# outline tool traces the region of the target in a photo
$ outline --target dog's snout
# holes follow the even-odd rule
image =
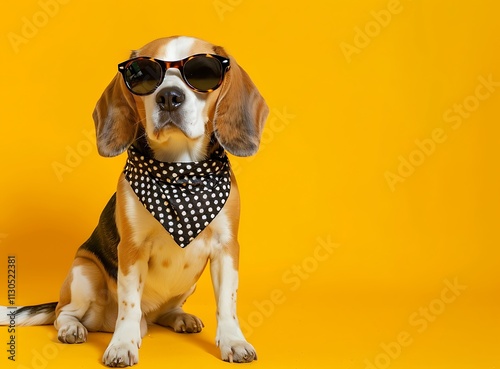
[[[156,96],[156,101],[160,108],[162,110],[171,112],[177,109],[181,106],[185,99],[185,95],[179,88],[175,87],[167,87],[159,91]]]

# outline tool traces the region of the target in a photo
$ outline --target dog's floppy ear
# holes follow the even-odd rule
[[[214,123],[215,135],[222,146],[229,152],[234,155],[243,157],[252,155],[256,153],[258,149],[262,132],[269,110],[263,98],[254,84],[248,75],[236,62],[231,56],[230,59],[230,69],[226,74],[216,106],[214,117]],[[227,53],[220,47],[216,47],[215,50],[217,54],[227,57]]]
[[[136,103],[132,95],[125,86],[120,73],[117,74],[105,90],[96,105],[93,115],[96,130],[98,151],[101,156],[110,157],[116,156],[124,152],[132,144],[136,137],[138,126],[139,117],[137,112]]]

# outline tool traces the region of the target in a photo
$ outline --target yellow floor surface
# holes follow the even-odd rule
[[[252,78],[271,110],[255,158],[230,158],[241,194],[239,319],[249,340],[257,349],[259,361],[243,366],[254,369],[500,369],[500,144],[500,2],[496,0],[287,0],[197,0],[185,1],[145,0],[24,0],[3,2],[0,27],[0,305],[7,304],[7,256],[16,255],[16,305],[54,301],[78,247],[90,235],[123,170],[125,155],[110,159],[98,156],[92,113],[99,98],[131,51],[157,38],[174,35],[196,36],[222,46]],[[239,365],[222,362],[215,344],[215,305],[209,276],[206,272],[185,309],[203,319],[206,329],[198,335],[182,335],[154,326],[143,340],[138,368],[233,368]],[[86,344],[71,346],[59,344],[54,327],[16,328],[13,346],[16,362],[9,360],[10,339],[7,327],[0,327],[0,369],[44,369],[103,368],[100,360],[112,335],[92,332]]]
[[[457,369],[496,368],[500,367],[499,333],[500,323],[497,304],[492,296],[493,291],[479,291],[457,278],[444,278],[442,282],[431,286],[409,286],[399,290],[390,290],[386,286],[354,287],[347,289],[341,285],[321,283],[313,273],[309,278],[296,284],[287,283],[282,280],[266,281],[248,278],[240,288],[239,315],[243,330],[258,352],[258,361],[250,364],[239,364],[249,368],[328,368],[351,369],[396,368],[415,369],[453,368]],[[222,362],[214,342],[215,326],[214,306],[208,276],[204,276],[197,291],[186,305],[186,310],[199,316],[205,323],[205,329],[200,334],[178,334],[160,326],[152,326],[144,339],[140,353],[139,368],[177,367],[186,368],[226,368],[239,365]],[[58,342],[56,331],[52,326],[16,328],[16,362],[11,362],[5,349],[9,339],[6,326],[0,329],[0,338],[4,348],[0,361],[2,368],[34,369],[57,368],[82,368],[103,367],[100,360],[112,334],[91,332],[87,343],[78,345],[65,345]]]

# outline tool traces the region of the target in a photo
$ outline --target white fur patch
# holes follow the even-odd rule
[[[83,266],[74,266],[71,271],[72,276],[72,280],[70,288],[71,294],[71,302],[62,308],[55,323],[55,327],[58,329],[65,325],[75,321],[75,319],[80,321],[84,316],[88,310],[91,303],[95,301],[95,291],[87,276],[83,272]]]
[[[166,46],[163,51],[159,58],[163,60],[172,61],[179,60],[187,57],[191,55],[193,46],[196,40],[194,38],[182,36],[171,40]]]
[[[204,116],[207,95],[195,92],[184,82],[178,69],[172,68],[167,70],[163,81],[154,93],[143,97],[146,116],[146,132],[151,145],[154,149],[156,158],[162,161],[195,161],[200,160],[201,150],[205,132],[205,127],[208,117]],[[188,37],[180,37],[171,40],[164,48],[159,50],[155,58],[168,61],[174,61],[183,59],[195,53],[193,47],[196,40]],[[179,108],[170,114],[161,110],[157,102],[157,97],[166,88],[176,88],[184,93],[184,100]],[[172,123],[167,125],[167,119],[171,119]]]
[[[15,316],[15,326],[29,326],[50,324],[54,321],[55,317],[55,312],[48,313],[44,312],[40,312],[35,315],[30,315],[30,311],[24,311]],[[0,306],[0,326],[9,326],[11,323],[11,316],[6,314],[11,314],[17,310],[15,309],[11,309],[4,306]],[[18,306],[17,309],[23,308],[22,306]]]

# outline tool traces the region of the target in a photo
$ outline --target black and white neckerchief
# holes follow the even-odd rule
[[[195,162],[162,162],[142,154],[132,145],[128,150],[128,158],[124,171],[125,177],[140,201],[144,206],[162,225],[180,247],[185,248],[202,231],[206,228],[222,209],[230,193],[230,163],[223,148],[219,148],[206,160]]]

